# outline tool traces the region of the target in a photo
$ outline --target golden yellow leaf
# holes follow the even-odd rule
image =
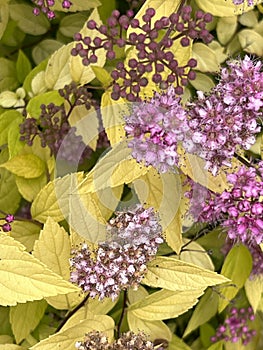
[[[0,165],[2,167],[3,167],[8,170],[15,175],[24,177],[24,178],[28,179],[37,178],[41,176],[44,172],[45,170],[45,163],[38,157],[33,154],[27,154],[25,155],[19,155],[12,158],[6,162]]]
[[[11,237],[2,235],[0,238],[0,281],[1,291],[0,300],[0,304],[4,306],[10,305],[10,306],[28,301],[39,300],[45,297],[53,296],[61,294],[67,294],[78,290],[78,288],[63,279],[49,269],[41,262],[30,254],[24,251],[25,248]]]
[[[261,275],[257,275],[259,276],[255,276],[251,279],[247,279],[245,283],[245,290],[248,300],[254,311],[255,314],[260,304],[261,298],[262,298],[263,288],[263,280]]]
[[[43,263],[51,270],[62,277],[64,280],[69,281],[70,277],[70,267],[69,260],[71,256],[70,251],[71,251],[69,235],[63,228],[50,217],[49,217],[46,222],[43,229],[40,233],[39,239],[35,243],[33,251],[33,255]],[[81,301],[83,297],[80,289],[79,291],[67,295],[63,295],[47,298],[46,299],[49,304],[58,309],[70,309]]]

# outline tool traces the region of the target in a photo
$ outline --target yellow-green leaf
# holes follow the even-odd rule
[[[91,0],[87,1],[79,0],[75,0],[72,4],[69,10],[64,8],[63,7],[61,2],[55,2],[54,6],[51,8],[58,11],[69,12],[84,11],[89,10],[93,8],[95,8],[101,5],[100,1],[98,0]]]
[[[68,281],[70,278],[70,267],[69,260],[71,256],[70,253],[71,248],[70,245],[70,241],[68,233],[58,224],[50,217],[49,217],[46,222],[43,229],[40,233],[39,239],[35,243],[33,251],[33,255],[37,258],[43,263],[51,270],[62,277],[63,279]],[[79,296],[80,291],[72,294],[56,296],[56,297],[47,298],[48,303],[54,307],[58,309],[69,309],[76,304],[81,301],[82,297],[83,296]]]
[[[42,175],[36,178],[31,179],[27,179],[23,177],[19,176],[15,176],[16,182],[16,184],[20,193],[23,197],[25,199],[29,202],[32,202],[37,195],[40,191],[46,184],[47,182],[47,178],[45,173],[42,174]]]
[[[25,350],[25,348],[21,346],[13,344],[3,344],[5,345],[0,344],[0,350]]]
[[[95,76],[99,81],[102,85],[103,87],[107,88],[111,84],[113,80],[110,75],[108,71],[100,66],[92,65],[91,67],[95,75]]]
[[[14,120],[22,118],[21,117],[21,115],[18,111],[14,110],[8,110],[0,115],[0,145],[6,144],[8,141],[8,133],[10,126]]]
[[[121,185],[130,183],[136,179],[143,175],[147,172],[147,168],[142,165],[138,163],[130,157],[131,151],[127,146],[127,142],[121,142],[113,147],[105,156],[98,161],[96,165],[84,180],[80,187],[83,194],[84,190],[88,192],[96,192],[104,189],[108,187],[116,187]]]
[[[108,316],[104,315],[96,315],[88,314],[86,320],[82,321],[75,325],[65,330],[62,329],[61,331],[51,336],[47,340],[46,338],[29,349],[34,350],[71,350],[75,349],[75,343],[78,341],[82,341],[87,332],[95,330],[103,332],[110,340],[113,338],[114,326],[114,322],[112,318]]]
[[[9,155],[9,159],[10,159],[15,156],[21,151],[24,146],[24,142],[20,141],[20,137],[21,135],[19,131],[19,126],[23,121],[23,119],[21,115],[20,118],[15,119],[10,125],[8,132],[8,143]]]
[[[30,252],[32,251],[35,241],[38,239],[41,228],[41,225],[39,225],[33,222],[28,221],[24,221],[16,220],[12,223],[12,229],[11,236],[25,246],[27,251]]]
[[[72,54],[69,58],[69,62],[70,72],[72,80],[81,84],[87,84],[95,78],[95,74],[91,67],[92,66],[84,66],[82,63],[82,58],[79,56],[72,56]],[[103,25],[99,15],[97,8],[95,8],[90,15],[90,16],[80,31],[83,37],[90,37],[92,41],[96,37],[103,39],[106,37],[95,30],[91,30],[87,28],[87,22],[92,19],[96,22],[98,26]],[[96,51],[96,55],[98,59],[95,65],[100,67],[104,66],[106,59],[106,51],[102,48]],[[77,44],[75,43],[72,44],[71,49]]]
[[[248,27],[252,27],[251,28],[257,25],[258,23],[258,12],[256,11],[248,11],[250,12],[243,13],[238,19],[240,23],[244,26]]]
[[[246,1],[240,4],[242,5],[237,5],[233,4],[232,0],[216,0],[210,1],[212,0],[195,0],[197,4],[202,10],[206,12],[210,12],[212,15],[220,17],[226,17],[238,15],[251,10],[251,6],[248,6]]]
[[[241,244],[239,245],[235,245],[230,251],[225,259],[221,272],[223,275],[231,280],[233,284],[220,288],[220,293],[225,296],[219,299],[218,311],[222,312],[225,308],[236,295],[238,292],[244,285],[251,272],[252,266],[252,258],[248,248]]]
[[[196,290],[172,291],[167,290],[163,290],[153,293],[145,298],[133,304],[128,307],[128,311],[132,311],[135,316],[144,320],[148,320],[152,321],[157,320],[162,320],[176,317],[185,312],[195,305],[198,301],[197,297],[199,297],[203,294],[203,290],[197,289]]]
[[[168,350],[192,350],[182,339],[178,337],[174,334],[172,336],[172,340],[169,345]]]
[[[197,64],[196,69],[202,72],[217,72],[219,69],[219,64],[217,60],[217,56],[216,56],[215,52],[206,45],[202,43],[194,43],[193,45],[193,49],[192,54],[193,58],[197,60]]]
[[[2,0],[0,6],[0,38],[0,40],[6,28],[8,22],[9,16],[9,8],[8,4],[9,0]]]
[[[160,217],[161,223],[167,243],[177,252],[179,252],[182,243],[181,228],[181,215],[179,210],[181,198],[181,179],[178,174],[172,173],[159,174],[153,167],[149,167],[147,173],[134,182],[134,186],[136,193],[140,199],[141,203],[145,203],[148,207],[153,207],[158,213]]]
[[[83,179],[83,173],[72,173],[74,174],[67,175],[61,178],[58,178],[53,181],[49,182],[38,194],[34,200],[32,204],[31,210],[31,214],[34,219],[43,223],[47,220],[48,216],[51,216],[55,221],[59,222],[68,217],[69,213],[69,197],[76,189],[76,184]]]
[[[214,266],[212,260],[209,255],[209,253],[205,251],[203,247],[196,242],[193,241],[187,245],[187,250],[181,252],[179,258],[181,260],[201,267],[208,270],[213,271],[214,271]],[[188,238],[183,240],[184,244],[189,242]]]
[[[221,43],[221,44],[225,45],[229,42],[236,31],[238,25],[237,20],[237,16],[232,16],[230,17],[222,17],[218,19],[216,30],[218,39]]]
[[[21,244],[17,242],[11,237],[2,235],[0,238],[0,283],[1,287],[0,304],[4,306],[11,306],[28,301],[39,300],[45,297],[54,296],[60,294],[67,294],[78,290],[79,289],[70,283],[64,280],[58,275],[49,270],[45,265],[28,253],[22,250]]]
[[[243,29],[245,30],[241,30],[238,34],[238,38],[240,42],[241,46],[244,51],[252,54],[256,54],[258,56],[262,56],[263,54],[263,37],[255,31],[250,29]]]
[[[103,124],[109,140],[112,146],[124,140],[125,136],[124,123],[123,116],[129,113],[127,104],[124,99],[120,98],[117,102],[111,98],[111,90],[107,90],[102,96],[101,101],[101,112]]]
[[[55,90],[63,87],[71,82],[72,78],[70,72],[70,67],[69,63],[71,56],[71,51],[74,46],[74,42],[64,45],[58,50],[53,53],[48,62],[45,72],[45,79],[44,83],[49,90]]]
[[[127,319],[129,327],[129,329],[135,333],[139,333],[137,332],[142,331],[148,335],[150,340],[153,341],[156,339],[163,339],[168,341],[169,342],[172,338],[172,334],[170,330],[166,324],[163,321],[159,320],[154,321],[144,320],[137,317],[132,311],[128,311],[127,315]]]
[[[39,301],[29,302],[22,304],[18,304],[10,308],[10,321],[12,328],[13,333],[15,337],[17,343],[19,343],[29,335],[36,327],[42,318],[46,310],[47,304],[43,299]]]
[[[5,169],[4,168],[0,168],[0,179],[1,177],[0,186],[0,206],[1,210],[2,210],[9,213],[15,213],[18,208],[21,197],[17,187],[14,175]]]
[[[188,323],[184,333],[183,337],[185,337],[191,333],[192,331],[196,329],[201,325],[209,321],[217,312],[218,305],[219,295],[211,289],[207,289],[205,293],[201,298],[194,311]]]
[[[192,81],[191,80],[191,84],[196,90],[200,90],[204,92],[209,92],[214,86],[215,85],[213,80],[206,74],[200,73],[201,72],[196,72],[196,79]]]
[[[29,179],[36,178],[40,176],[44,173],[45,169],[45,163],[38,157],[32,154],[29,154],[25,155],[19,155],[12,158],[8,161],[0,165],[15,175],[25,177],[23,178]]]
[[[143,283],[150,286],[159,288],[163,288],[174,291],[182,291],[206,288],[209,286],[220,284],[229,281],[228,279],[221,275],[214,272],[189,263],[172,258],[159,256],[157,257],[147,265],[148,270],[143,280]]]
[[[263,280],[261,275],[257,275],[259,276],[255,276],[251,279],[247,279],[245,283],[245,290],[247,298],[254,311],[255,314],[257,310],[261,300],[263,291]]]

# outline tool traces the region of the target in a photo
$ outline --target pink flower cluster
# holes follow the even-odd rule
[[[159,244],[163,242],[161,235],[162,230],[159,221],[152,208],[144,209],[140,204],[124,212],[117,212],[115,218],[110,221],[108,228],[110,239],[104,242],[98,244],[96,252],[92,253],[88,248],[87,244],[83,244],[80,250],[73,251],[74,256],[70,260],[72,269],[70,277],[71,282],[75,283],[92,297],[98,296],[100,300],[109,297],[114,301],[119,295],[120,291],[131,287],[135,289],[137,288],[147,270],[147,262],[153,259],[157,251]]]
[[[129,141],[128,145],[132,150],[132,156],[139,162],[144,161],[146,166],[151,165],[155,167],[162,173],[172,170],[178,165],[179,158],[177,151],[178,142],[185,140],[185,132],[188,130],[187,117],[186,113],[180,104],[180,99],[176,96],[174,88],[171,86],[164,94],[155,93],[154,97],[148,102],[143,102],[133,106],[131,114],[125,117],[126,124],[125,129],[128,137],[134,137]]]
[[[189,126],[191,131],[193,144],[185,148],[190,153],[194,153],[206,160],[206,169],[210,170],[214,176],[217,174],[221,166],[226,166],[231,167],[231,159],[239,148],[249,149],[255,142],[255,134],[259,133],[261,129],[258,125],[259,119],[262,114],[263,98],[263,80],[262,63],[259,61],[254,61],[247,56],[242,60],[229,60],[226,67],[221,69],[219,85],[218,83],[207,97],[201,92],[198,93],[198,99],[188,104]]]
[[[230,315],[226,319],[224,323],[218,327],[215,336],[212,337],[211,340],[213,343],[221,340],[228,342],[237,343],[240,339],[243,345],[247,345],[251,341],[252,337],[256,335],[256,331],[254,329],[250,329],[249,325],[249,321],[254,321],[255,317],[253,311],[251,307],[238,309],[234,307],[230,311]]]

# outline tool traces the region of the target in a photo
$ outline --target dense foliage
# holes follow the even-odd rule
[[[0,5],[0,296],[0,350],[102,349],[217,350],[245,349],[254,350],[263,349],[263,129],[263,6],[262,1],[223,0],[1,0]]]

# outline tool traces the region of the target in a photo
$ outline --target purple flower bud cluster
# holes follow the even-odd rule
[[[55,0],[32,0],[32,1],[36,7],[33,10],[33,14],[37,16],[41,13],[40,12],[44,13],[50,21],[51,20],[55,18],[55,12],[51,9],[55,4]],[[68,9],[72,6],[72,2],[68,0],[63,0],[62,2],[62,6],[63,8]]]
[[[164,349],[160,346],[156,347],[152,342],[148,340],[147,336],[143,332],[139,332],[138,335],[131,331],[122,334],[120,338],[111,343],[108,342],[108,338],[102,333],[98,331],[91,331],[85,335],[84,341],[78,341],[75,345],[76,349],[81,350],[129,350],[127,349],[134,350],[160,350]]]
[[[253,245],[262,243],[263,239],[263,221],[262,217],[263,211],[263,184],[262,177],[263,173],[261,173],[261,180],[258,178],[256,169],[252,167],[248,168],[242,166],[236,173],[227,175],[227,179],[232,186],[231,190],[225,191],[221,194],[212,194],[206,203],[201,203],[202,212],[197,219],[204,222],[211,222],[217,219],[221,222],[222,227],[226,229],[228,236],[231,240],[244,243],[248,245]]]
[[[34,138],[38,135],[40,137],[42,147],[49,146],[51,153],[57,156],[59,150],[59,157],[73,163],[78,155],[82,155],[80,161],[81,162],[85,159],[90,157],[92,150],[84,144],[80,135],[76,136],[76,127],[71,127],[68,120],[71,112],[75,106],[81,105],[85,105],[87,110],[96,105],[95,99],[94,101],[91,95],[84,86],[77,86],[74,82],[69,85],[65,85],[64,89],[59,90],[60,95],[68,102],[70,109],[66,114],[65,105],[57,106],[52,103],[47,105],[43,104],[40,106],[41,110],[39,118],[26,118],[25,120],[20,126],[21,141],[25,141],[30,146],[32,146]]]
[[[95,30],[105,37],[96,37],[92,39],[89,37],[83,37],[81,33],[76,33],[74,38],[78,42],[71,52],[73,56],[80,56],[84,65],[95,64],[98,58],[95,51],[103,48],[106,52],[107,59],[112,60],[116,58],[116,48],[122,48],[127,45],[136,49],[135,57],[128,60],[127,65],[122,62],[118,62],[111,74],[113,81],[112,99],[118,100],[121,96],[131,102],[140,101],[139,95],[141,88],[147,86],[149,82],[147,77],[147,73],[151,73],[151,78],[154,83],[159,84],[162,88],[166,88],[172,83],[176,85],[176,94],[183,94],[183,87],[191,80],[195,79],[195,74],[191,69],[195,67],[197,63],[194,59],[190,59],[185,66],[179,66],[176,56],[171,48],[176,40],[180,40],[180,44],[184,47],[190,45],[192,39],[201,39],[206,43],[212,42],[212,36],[205,27],[207,23],[212,22],[212,16],[201,11],[197,11],[194,19],[191,15],[193,9],[189,6],[185,6],[181,8],[180,13],[173,13],[168,17],[164,17],[154,21],[155,11],[153,8],[148,8],[142,18],[143,23],[134,17],[133,10],[129,10],[126,15],[121,15],[119,11],[114,10],[107,21],[107,25],[99,25],[93,20],[88,21],[87,26],[90,30]],[[125,33],[129,27],[135,29],[135,31],[130,33],[127,39]],[[141,33],[137,34],[136,31],[139,27]]]
[[[77,284],[84,292],[88,292],[91,298],[98,296],[100,301],[109,296],[113,301],[118,297],[121,290],[125,290],[131,287],[136,290],[147,270],[147,263],[153,259],[157,252],[159,244],[163,242],[161,235],[162,230],[157,217],[154,213],[152,208],[144,209],[140,204],[135,207],[123,212],[117,212],[116,217],[110,220],[107,229],[110,238],[107,240],[98,244],[98,248],[95,252],[91,252],[87,244],[83,244],[80,250],[73,250],[73,256],[70,260],[72,270],[70,276],[70,281]]]
[[[187,117],[186,113],[180,103],[180,98],[176,97],[176,92],[174,87],[170,86],[167,91],[162,94],[155,93],[153,98],[148,102],[140,102],[137,104],[133,104],[131,114],[124,118],[126,123],[125,128],[127,136],[134,138],[127,144],[132,150],[132,156],[139,162],[144,161],[147,166],[151,165],[157,168],[159,172],[163,173],[174,169],[178,164],[179,159],[177,151],[177,145],[184,140],[186,131],[188,130]]]
[[[11,214],[7,214],[4,218],[0,218],[1,221],[5,221],[4,222],[3,224],[0,224],[0,228],[1,228],[3,232],[10,232],[12,229],[11,224],[14,220],[15,219],[13,215]]]
[[[255,321],[255,316],[251,307],[245,308],[240,308],[240,309],[233,307],[230,311],[229,316],[225,319],[224,323],[217,328],[216,333],[210,340],[214,343],[220,340],[223,340],[227,342],[237,343],[239,340],[243,345],[247,345],[252,339],[252,337],[256,335],[256,330],[250,328],[249,323]]]
[[[262,113],[263,99],[263,80],[262,63],[259,61],[254,61],[247,56],[243,59],[233,60],[229,60],[226,67],[221,69],[219,84],[211,91],[210,95],[206,96],[201,92],[199,92],[198,99],[188,104],[189,125],[192,135],[192,141],[185,149],[190,153],[196,153],[202,158],[206,160],[206,168],[215,176],[221,166],[226,166],[231,167],[231,159],[239,148],[249,149],[255,142],[255,134],[259,133],[261,128],[258,125]]]

